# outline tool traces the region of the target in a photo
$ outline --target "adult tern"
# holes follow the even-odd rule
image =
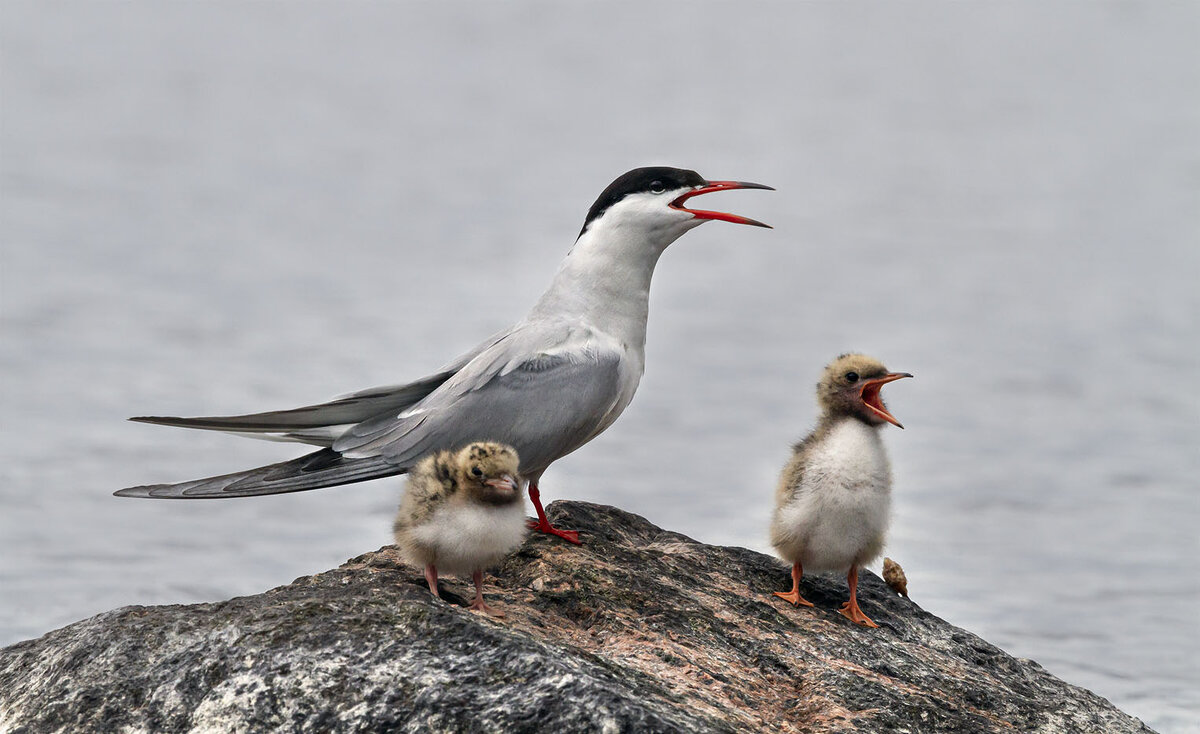
[[[288,410],[234,416],[131,418],[139,422],[220,431],[321,446],[318,451],[281,463],[186,482],[132,487],[116,492],[117,496],[182,499],[241,497],[303,491],[405,473],[426,455],[480,441],[496,441],[512,446],[520,455],[520,468],[539,519],[531,526],[578,544],[578,533],[551,527],[540,502],[539,479],[552,462],[576,450],[608,428],[631,402],[643,372],[650,285],[654,268],[665,249],[687,231],[709,220],[768,227],[760,222],[730,213],[687,208],[688,201],[703,194],[739,189],[772,189],[757,183],[706,180],[694,171],[667,167],[645,167],[626,172],[609,185],[590,208],[581,231],[548,288],[523,320],[492,337],[431,375],[407,384],[362,390],[325,403]]]

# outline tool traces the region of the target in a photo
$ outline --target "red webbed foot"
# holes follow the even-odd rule
[[[582,545],[577,531],[560,529],[555,527],[545,520],[531,520],[528,524],[529,528],[536,531],[556,536],[577,545]]]
[[[539,532],[556,536],[576,545],[581,545],[578,532],[571,530],[562,530],[551,525],[540,502],[540,493],[535,481],[530,481],[529,488],[529,495],[537,514],[537,520],[529,521],[529,528]]]

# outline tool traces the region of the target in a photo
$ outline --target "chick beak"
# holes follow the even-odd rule
[[[882,386],[890,382],[900,379],[914,377],[909,373],[896,372],[887,374],[881,377],[868,379],[863,382],[860,395],[863,403],[870,411],[880,418],[902,429],[903,425],[886,409],[881,400],[880,393]]]
[[[707,220],[719,220],[734,223],[770,228],[770,225],[745,217],[728,213],[704,210],[687,209],[682,205],[689,199],[698,195],[720,191],[739,189],[755,189],[774,190],[772,187],[756,183],[732,181],[708,181],[703,185],[680,196],[671,202],[669,206],[674,209],[691,213],[696,219]]]
[[[497,478],[486,480],[485,484],[504,493],[508,494],[515,493],[518,488],[517,480],[511,475],[505,474]]]

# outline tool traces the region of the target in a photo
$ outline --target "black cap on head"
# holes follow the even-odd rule
[[[600,216],[610,207],[620,201],[629,194],[702,186],[707,181],[695,171],[668,167],[643,167],[626,172],[613,181],[599,196],[588,212],[581,234],[590,222]]]

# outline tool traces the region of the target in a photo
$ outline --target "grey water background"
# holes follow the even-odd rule
[[[771,222],[772,232],[711,222],[672,245],[655,274],[645,376],[633,405],[608,432],[546,473],[543,495],[615,504],[704,541],[769,550],[764,533],[778,469],[815,417],[812,387],[823,364],[843,350],[864,350],[917,377],[888,387],[884,396],[908,429],[886,431],[897,483],[889,554],[906,566],[913,600],[935,613],[1104,696],[1162,731],[1200,731],[1200,644],[1196,632],[1200,507],[1200,249],[1200,7],[1195,3],[807,4],[743,3],[13,3],[0,4],[0,177],[1,192],[0,644],[12,643],[120,605],[198,602],[260,592],[386,544],[400,480],[231,502],[175,503],[113,499],[117,487],[222,473],[295,456],[295,447],[126,423],[128,415],[225,413],[291,407],[356,389],[417,378],[521,316],[548,282],[596,194],[620,172],[646,163],[692,167],[709,177],[763,181],[779,191],[711,195],[704,204]]]

